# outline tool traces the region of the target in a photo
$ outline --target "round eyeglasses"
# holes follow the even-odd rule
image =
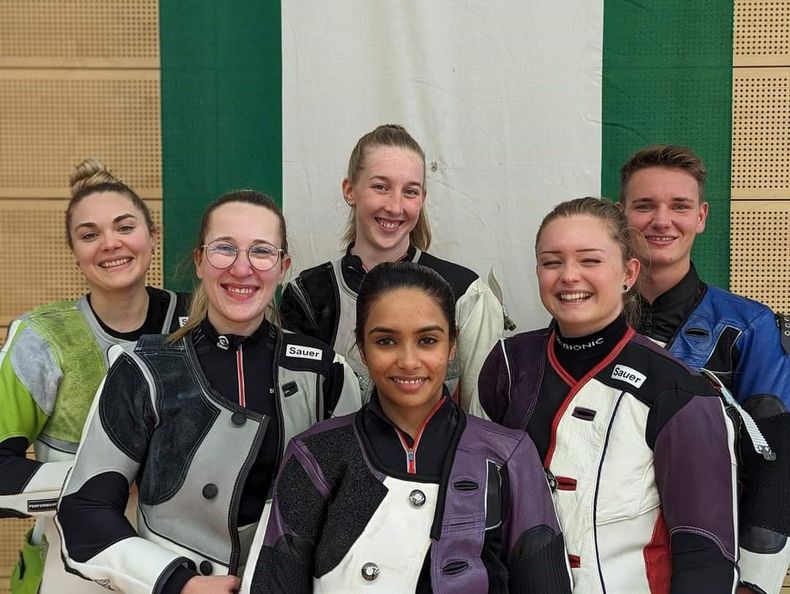
[[[257,270],[266,271],[275,267],[285,250],[264,242],[254,244],[243,250],[234,244],[226,241],[215,241],[201,246],[204,250],[208,261],[212,266],[218,269],[226,269],[231,267],[236,261],[240,252],[246,252],[250,265]]]

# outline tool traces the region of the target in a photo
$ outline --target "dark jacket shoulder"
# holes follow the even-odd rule
[[[479,276],[473,271],[458,264],[443,260],[423,251],[419,256],[417,262],[422,265],[432,269],[445,279],[452,288],[455,296],[458,299],[465,294],[471,284],[478,280]]]

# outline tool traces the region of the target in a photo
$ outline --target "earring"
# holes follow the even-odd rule
[[[627,293],[630,289],[630,286],[626,283],[624,283],[623,286],[623,293]]]
[[[355,205],[353,203],[348,197],[344,196],[344,200],[347,205],[347,206],[352,207]]]

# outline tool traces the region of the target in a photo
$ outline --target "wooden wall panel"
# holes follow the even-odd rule
[[[75,165],[88,156],[98,157],[144,197],[161,198],[161,155],[159,73],[155,70],[0,70],[0,197],[13,198],[68,197],[67,177]]]
[[[737,201],[732,204],[731,217],[731,289],[735,292],[763,302],[777,311],[790,312],[790,266],[787,261],[790,254],[790,201],[756,202]]]
[[[735,68],[733,79],[732,194],[734,199],[746,199],[785,198],[790,197],[790,68]]]
[[[0,5],[0,67],[73,67],[106,68],[110,67],[159,68],[158,0],[3,0]]]
[[[790,64],[790,3],[786,0],[735,0],[734,5],[734,66],[769,66]]]

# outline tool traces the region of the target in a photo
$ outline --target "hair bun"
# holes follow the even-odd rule
[[[84,160],[76,166],[69,178],[69,183],[72,197],[85,188],[95,186],[104,183],[119,183],[123,184],[124,182],[112,174],[100,160],[91,157]]]

